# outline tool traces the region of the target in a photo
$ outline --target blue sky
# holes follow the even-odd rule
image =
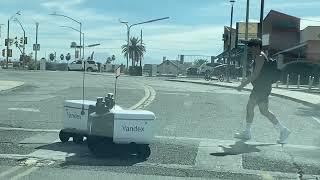
[[[165,56],[171,59],[175,59],[180,54],[218,55],[222,50],[222,40],[223,26],[228,25],[230,20],[230,4],[228,0],[100,0],[27,0],[23,1],[19,0],[1,0],[0,15],[0,24],[6,24],[8,18],[21,9],[21,16],[18,16],[26,31],[29,43],[26,48],[27,53],[32,52],[32,45],[35,41],[35,22],[39,22],[39,42],[41,45],[40,57],[48,56],[49,53],[55,52],[59,55],[69,53],[74,54],[73,50],[69,48],[71,41],[79,42],[79,33],[58,26],[71,26],[78,29],[79,25],[67,19],[48,15],[53,12],[68,15],[82,22],[85,35],[85,44],[101,43],[101,45],[95,48],[86,49],[86,57],[94,51],[98,60],[104,61],[107,56],[112,54],[116,55],[117,61],[119,63],[125,62],[120,49],[121,45],[125,44],[126,36],[126,30],[124,25],[118,22],[119,17],[120,19],[134,23],[151,19],[169,16],[169,20],[161,21],[133,27],[131,31],[131,35],[139,37],[141,28],[144,34],[143,39],[146,45],[147,51],[144,61],[146,63],[158,63],[162,61],[162,57]],[[272,9],[305,19],[301,21],[301,26],[304,27],[308,25],[320,25],[320,23],[308,20],[320,20],[320,16],[317,11],[320,6],[320,1],[310,0],[301,1],[297,0],[286,1],[278,0],[266,0],[265,5],[265,16]],[[237,0],[235,4],[234,15],[234,21],[245,21],[245,12],[246,0]],[[259,0],[251,0],[250,5],[250,21],[258,21],[260,10]],[[10,37],[22,37],[22,30],[16,22],[11,21],[10,25]],[[1,28],[0,48],[4,49],[4,38],[6,35],[6,25]],[[13,47],[15,57],[19,56],[19,51]]]

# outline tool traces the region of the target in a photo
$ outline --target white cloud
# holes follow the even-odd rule
[[[194,54],[211,55],[215,55],[221,51],[222,43],[221,39],[223,31],[223,26],[199,26],[195,27],[191,26],[183,26],[181,27],[177,26],[169,27],[171,32],[162,33],[162,32],[154,35],[150,35],[144,36],[144,41],[146,44],[147,51],[155,51],[162,52],[164,56],[166,52],[171,55],[171,58],[175,58],[179,54]]]
[[[301,1],[284,1],[280,2],[277,0],[276,3],[266,3],[266,8],[272,8],[289,9],[301,9],[306,10],[304,9],[318,7],[320,6],[320,1],[309,0]]]
[[[308,26],[320,26],[320,16],[314,16],[312,17],[301,17],[301,20],[300,29],[303,29],[307,27]]]
[[[60,0],[56,1],[49,1],[41,3],[41,6],[52,12],[61,13],[67,15],[72,14],[72,17],[80,21],[105,21],[109,21],[116,20],[115,18],[107,15],[103,14],[96,13],[95,9],[83,7],[83,4],[87,1],[83,0],[69,0],[67,1],[63,0]]]

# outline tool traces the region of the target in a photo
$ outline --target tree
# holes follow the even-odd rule
[[[199,59],[194,61],[194,66],[196,67],[200,67],[202,64],[207,62],[208,61],[203,59]]]
[[[129,60],[130,58],[132,62],[132,66],[135,66],[138,62],[142,60],[143,57],[145,52],[146,52],[145,48],[144,43],[141,43],[141,39],[134,37],[133,36],[130,40],[129,46],[129,50],[127,44],[123,45],[122,48],[122,52],[125,58],[126,56],[127,58],[127,54],[129,54]]]

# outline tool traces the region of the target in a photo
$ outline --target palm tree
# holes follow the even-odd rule
[[[145,43],[141,43],[141,39],[134,37],[133,36],[130,40],[129,47],[129,51],[127,44],[123,45],[122,46],[122,52],[125,58],[129,52],[129,60],[130,58],[132,62],[132,66],[135,66],[136,63],[137,65],[139,61],[141,61],[143,56],[146,51],[144,44]]]

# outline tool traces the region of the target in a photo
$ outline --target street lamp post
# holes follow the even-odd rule
[[[7,37],[6,52],[6,69],[8,69],[8,65],[9,53],[8,54],[9,50],[9,37],[10,29],[9,31],[10,25],[10,19],[8,19],[7,24]]]
[[[244,49],[244,53],[242,66],[243,70],[242,75],[242,79],[243,81],[246,77],[247,71],[247,66],[248,50],[247,43],[245,43]],[[245,41],[249,40],[248,39],[248,29],[249,13],[249,3],[250,5],[249,1],[251,0],[247,0],[246,9],[246,19],[245,36]]]
[[[259,37],[262,41],[263,27],[263,23],[264,9],[264,0],[261,0],[261,6],[260,13],[260,17],[259,32]]]
[[[22,25],[20,21],[16,18],[15,17],[14,21],[18,22],[18,23],[22,29],[23,31],[23,47],[22,60],[24,64],[25,62],[25,30]]]
[[[17,12],[13,15],[7,20],[7,38],[6,53],[6,67],[8,70],[8,65],[9,55],[8,51],[9,53],[9,46],[10,42],[9,44],[10,29],[10,21],[13,17],[14,18],[15,15],[21,15],[19,10],[18,12]]]
[[[231,52],[232,35],[232,31],[233,15],[233,8],[235,1],[236,0],[230,0],[231,6],[231,17],[230,24],[229,39],[229,46],[228,51],[229,51],[228,55],[227,68],[227,82],[230,82],[230,68]]]
[[[36,40],[35,45],[36,43],[35,47],[36,45],[35,50],[35,58],[36,70],[37,68],[37,58],[38,44],[38,30],[39,24],[40,23],[36,22]]]
[[[84,46],[85,48],[84,43],[84,37],[85,39],[84,34],[85,33],[81,32],[82,36],[82,47],[81,46],[80,44],[80,48],[81,48],[83,49],[82,54],[83,59],[84,57]],[[80,32],[80,31],[72,27],[68,26],[59,26],[63,28],[68,28],[78,32]]]
[[[155,19],[146,21],[133,24],[129,25],[127,24],[130,24],[126,21],[121,21],[121,19],[119,19],[119,22],[126,25],[127,29],[127,50],[128,50],[126,58],[127,60],[127,67],[126,67],[128,70],[129,54],[129,49],[130,43],[129,45],[130,41],[129,43],[130,39],[129,41],[130,35],[130,31],[131,27],[138,25],[149,23],[156,22],[154,21],[159,21],[167,19],[169,19],[169,17],[165,17],[163,18]]]
[[[79,24],[79,26],[80,26],[78,31],[80,34],[79,45],[80,43],[80,49],[79,56],[81,60],[81,46],[84,52],[84,46],[82,45],[81,44],[82,27],[82,23],[81,22],[74,19],[68,16],[60,14],[54,13],[51,14],[48,15],[50,15],[64,17],[69,19]]]

